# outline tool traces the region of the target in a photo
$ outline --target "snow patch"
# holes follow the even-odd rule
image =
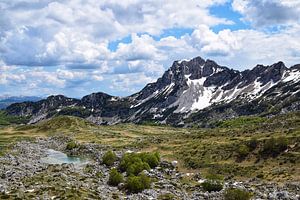
[[[211,100],[215,87],[204,87],[203,85],[207,77],[203,77],[199,79],[192,80],[190,79],[190,75],[184,75],[187,80],[187,84],[189,88],[183,92],[181,96],[172,106],[177,106],[178,104],[178,108],[173,112],[187,112],[195,110],[199,110],[209,106],[210,104],[211,106]]]
[[[172,90],[175,85],[175,83],[171,83],[170,85],[166,86],[164,90],[163,89],[163,94],[166,95],[168,95]]]
[[[185,62],[189,62],[191,60],[189,59],[181,59],[183,60],[179,60],[178,63],[180,64],[185,61]]]
[[[282,81],[283,82],[287,82],[291,81],[296,82],[300,80],[300,71],[296,70],[291,71],[287,72],[284,74],[284,77]]]
[[[112,101],[117,101],[118,99],[119,98],[113,97],[109,100]]]

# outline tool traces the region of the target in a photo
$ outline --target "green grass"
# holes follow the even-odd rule
[[[109,149],[136,148],[144,152],[151,152],[158,151],[161,155],[163,160],[179,160],[179,170],[186,172],[193,172],[198,171],[205,174],[213,173],[222,175],[227,178],[246,179],[257,177],[269,180],[285,181],[286,180],[300,180],[300,112],[296,112],[278,116],[272,118],[256,117],[246,117],[220,122],[216,128],[176,128],[168,126],[137,125],[133,124],[122,124],[110,126],[97,126],[77,117],[60,116],[34,125],[10,126],[0,128],[0,147],[14,142],[18,139],[41,137],[53,135],[67,135],[73,138],[76,142],[80,143],[91,142],[110,146]],[[284,141],[284,143],[277,142],[272,146],[272,140],[277,141]],[[276,154],[272,154],[272,149],[276,149]]]
[[[8,115],[5,111],[1,111],[0,109],[0,126],[5,126],[13,124],[24,124],[28,122],[28,119],[25,117],[20,117]]]
[[[258,117],[241,117],[237,118],[224,121],[219,121],[221,122],[217,123],[217,126],[223,128],[239,128],[244,127],[255,126],[266,121],[266,118]]]

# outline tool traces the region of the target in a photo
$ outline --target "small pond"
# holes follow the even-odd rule
[[[41,160],[43,163],[52,164],[61,164],[65,163],[69,164],[71,163],[75,165],[79,165],[86,164],[88,163],[88,159],[80,158],[82,157],[73,156],[69,156],[66,154],[62,152],[51,149],[48,149],[46,153],[47,153],[47,156],[43,158],[41,158]]]

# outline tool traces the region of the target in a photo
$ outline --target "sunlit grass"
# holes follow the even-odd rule
[[[246,118],[221,122],[219,127],[212,129],[184,128],[177,128],[166,126],[158,126],[127,124],[122,124],[110,126],[97,126],[79,118],[63,116],[59,117],[34,125],[12,126],[8,126],[0,128],[0,146],[2,149],[10,144],[19,140],[56,135],[66,135],[81,143],[96,143],[110,146],[115,149],[122,148],[128,148],[137,149],[140,151],[159,151],[164,160],[179,160],[179,170],[189,172],[200,171],[204,173],[213,172],[227,176],[232,175],[239,179],[252,178],[262,174],[265,179],[270,180],[299,180],[300,168],[300,155],[299,151],[300,137],[300,126],[299,113],[294,113],[269,119],[265,118],[253,118],[243,124]],[[284,138],[288,141],[289,147],[288,152],[282,152],[278,157],[261,158],[259,153],[265,142],[271,138]],[[252,139],[256,139],[258,146],[253,150],[249,151],[244,160],[239,160],[237,152],[240,145],[244,145]]]

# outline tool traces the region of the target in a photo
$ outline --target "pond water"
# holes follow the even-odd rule
[[[61,164],[65,163],[69,164],[72,163],[75,165],[80,165],[88,163],[88,160],[80,157],[73,156],[69,156],[66,154],[62,152],[51,149],[48,149],[46,153],[47,153],[47,156],[43,158],[41,158],[41,161],[48,164]]]

